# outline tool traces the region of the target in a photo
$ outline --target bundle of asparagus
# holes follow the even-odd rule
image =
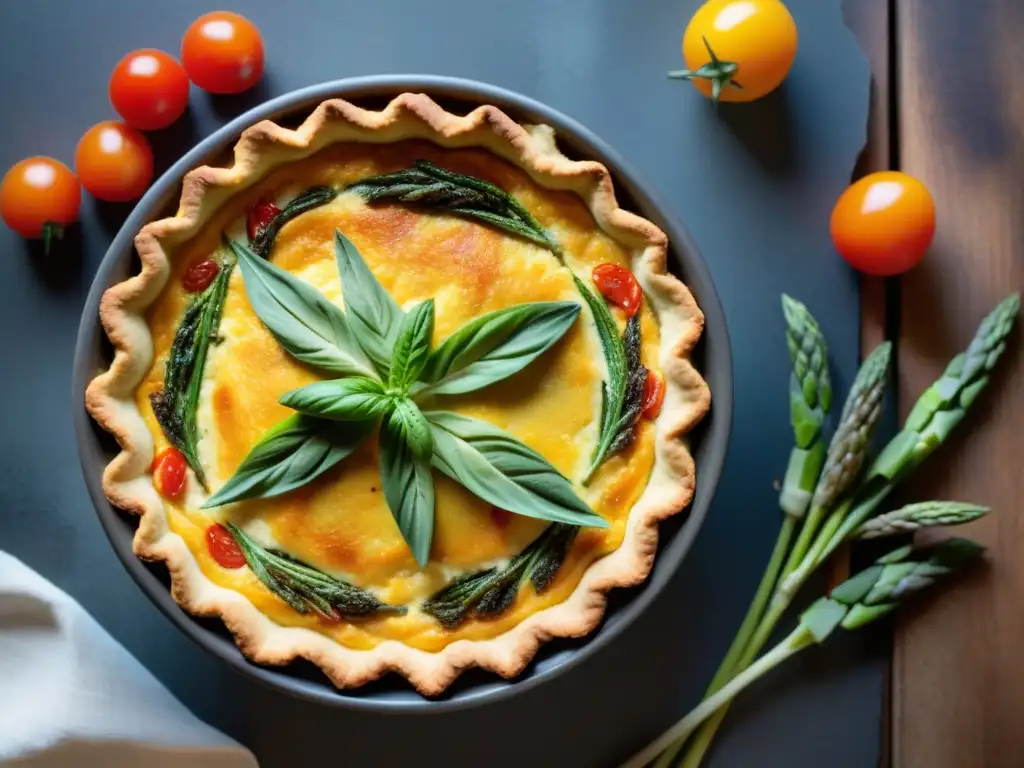
[[[852,631],[892,611],[899,602],[980,556],[983,548],[965,539],[954,539],[925,550],[902,546],[836,588],[802,614],[796,630],[762,657],[757,658],[782,616],[810,575],[847,541],[911,533],[923,527],[966,523],[989,513],[987,508],[964,503],[937,501],[912,504],[882,515],[877,512],[892,490],[942,444],[984,388],[1005,347],[1021,306],[1019,293],[1007,297],[985,318],[967,349],[952,360],[941,377],[919,398],[902,429],[869,465],[868,456],[871,437],[881,415],[891,356],[891,344],[883,343],[866,358],[854,381],[826,451],[822,431],[832,394],[827,367],[827,346],[817,323],[804,305],[784,295],[783,308],[793,369],[790,386],[791,418],[795,441],[779,500],[785,515],[772,555],[742,625],[706,692],[704,702],[625,764],[622,768],[698,767],[734,697],[752,682],[796,652],[825,640],[837,626]],[[686,747],[681,763],[674,761]]]

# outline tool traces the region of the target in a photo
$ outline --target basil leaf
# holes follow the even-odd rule
[[[286,393],[278,400],[282,405],[302,413],[323,418],[342,421],[372,421],[390,410],[392,406],[392,398],[386,395],[380,383],[365,377],[348,377],[339,379],[317,382]]]
[[[570,482],[543,457],[507,433],[486,422],[446,411],[432,411],[424,414],[433,428],[434,452],[432,462],[437,469],[482,499],[511,512],[536,518],[575,525],[607,528],[608,523],[588,507],[576,494]]]
[[[415,403],[408,399],[403,399],[396,402],[394,412],[390,420],[402,431],[403,436],[415,455],[425,460],[429,460],[433,451],[433,442],[432,431],[429,423]]]
[[[293,414],[277,424],[256,443],[230,479],[202,505],[205,509],[245,499],[273,497],[303,486],[333,467],[355,450],[372,429],[373,422],[359,422],[340,423],[297,414]]]
[[[335,254],[341,279],[346,315],[355,338],[374,364],[381,375],[387,377],[390,367],[394,343],[404,316],[403,311],[376,279],[352,242],[336,229],[335,234]]]
[[[395,341],[388,383],[389,388],[399,389],[404,394],[420,375],[426,363],[429,354],[434,322],[434,299],[428,299],[415,307],[404,317]]]
[[[478,390],[508,377],[524,368],[558,341],[569,329],[580,313],[581,306],[574,302],[541,302],[518,305],[495,311],[474,319],[450,335],[429,357],[421,379],[429,384],[420,392],[432,394],[459,394]]]
[[[429,459],[416,454],[411,444],[409,414],[414,412],[424,419],[416,406],[409,401],[401,401],[382,426],[380,437],[380,469],[385,499],[404,538],[421,568],[428,563],[434,528],[434,486]]]
[[[612,443],[620,430],[620,418],[626,394],[628,364],[624,345],[614,318],[603,299],[595,295],[579,277],[574,274],[573,281],[591,310],[604,354],[608,375],[602,395],[602,416],[598,442],[583,482],[587,483],[607,456]]]
[[[376,376],[374,368],[355,339],[344,313],[313,287],[258,256],[245,246],[225,238],[237,257],[243,276],[248,299],[255,313],[287,352],[300,361],[324,370],[344,375]]]

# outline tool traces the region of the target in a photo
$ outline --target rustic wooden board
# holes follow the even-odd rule
[[[922,178],[934,193],[938,210],[938,236],[926,263],[902,280],[899,350],[899,401],[903,414],[949,359],[968,342],[977,322],[1005,294],[1024,285],[1024,95],[1015,80],[1024,70],[1024,53],[1018,37],[1024,26],[1024,5],[1018,0],[966,3],[961,0],[898,0],[896,19],[900,168]],[[893,680],[893,757],[896,768],[1016,768],[1024,763],[1024,667],[1019,660],[1024,631],[1024,471],[1024,336],[1018,328],[999,373],[967,423],[931,462],[911,489],[915,497],[966,499],[991,505],[997,512],[965,531],[990,547],[990,566],[941,595],[901,614],[896,635]]]

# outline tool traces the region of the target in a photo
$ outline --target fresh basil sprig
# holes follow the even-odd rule
[[[292,414],[277,424],[255,444],[231,478],[203,504],[203,508],[211,508],[244,499],[267,498],[280,495],[305,485],[332,468],[356,449],[372,430],[373,422],[340,422],[316,418],[300,414]]]
[[[499,507],[518,514],[567,524],[607,528],[608,523],[588,507],[576,494],[570,482],[542,456],[506,432],[486,422],[449,411],[431,411],[424,414],[433,429],[434,454],[432,459],[434,467],[469,490],[475,495]]]
[[[430,355],[421,378],[426,384],[421,393],[454,395],[474,391],[506,378],[523,369],[558,341],[575,321],[582,309],[576,302],[540,302],[517,305],[492,312],[468,322],[445,340]]]
[[[383,613],[402,615],[407,611],[404,607],[385,604],[369,592],[332,577],[282,553],[262,548],[239,527],[227,522],[226,527],[240,547],[248,565],[258,579],[272,592],[302,615],[312,610],[331,621],[343,617],[363,617]]]
[[[210,344],[216,337],[234,262],[222,259],[219,263],[220,270],[211,283],[187,308],[183,319],[176,331],[165,368],[163,389],[151,395],[150,399],[154,414],[167,438],[183,455],[203,489],[207,488],[206,477],[198,457],[196,416],[207,356]]]
[[[253,310],[283,348],[299,361],[335,374],[377,377],[375,370],[355,337],[344,313],[312,286],[271,263],[260,258],[245,246],[226,238],[227,243],[236,255],[245,283],[246,292]]]
[[[394,201],[474,219],[535,243],[560,256],[563,250],[530,212],[511,195],[497,186],[478,178],[452,172],[424,160],[417,160],[411,168],[391,173],[365,178],[348,188],[369,202]]]
[[[343,451],[352,452],[362,437],[380,423],[380,464],[385,500],[418,563],[424,566],[429,556],[434,524],[434,493],[432,465],[477,495],[512,512],[565,524],[604,527],[609,525],[577,496],[571,484],[544,458],[508,434],[484,422],[438,410],[424,415],[416,402],[418,398],[471,391],[500,380],[525,367],[564,335],[580,312],[580,306],[565,302],[530,304],[489,314],[458,330],[433,353],[430,348],[434,324],[434,303],[429,298],[404,314],[373,277],[352,243],[339,233],[335,239],[336,256],[343,279],[343,297],[352,321],[316,290],[232,241],[255,312],[287,351],[301,361],[342,374],[342,378],[315,383],[284,394],[279,402],[302,413],[305,421],[281,429],[287,439],[273,432],[257,445],[222,490],[213,496],[207,505],[286,492],[314,478],[336,463],[335,454],[324,451],[319,439],[332,435],[323,422],[348,426]],[[301,446],[308,439],[320,462],[304,460],[295,465],[286,449],[289,440]]]

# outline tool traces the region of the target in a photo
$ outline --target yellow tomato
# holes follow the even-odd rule
[[[795,22],[781,0],[710,0],[700,7],[688,25],[682,41],[682,50],[687,70],[669,73],[670,77],[690,80],[700,93],[716,100],[732,102],[748,102],[762,97],[777,88],[786,77],[796,56],[798,37]]]

